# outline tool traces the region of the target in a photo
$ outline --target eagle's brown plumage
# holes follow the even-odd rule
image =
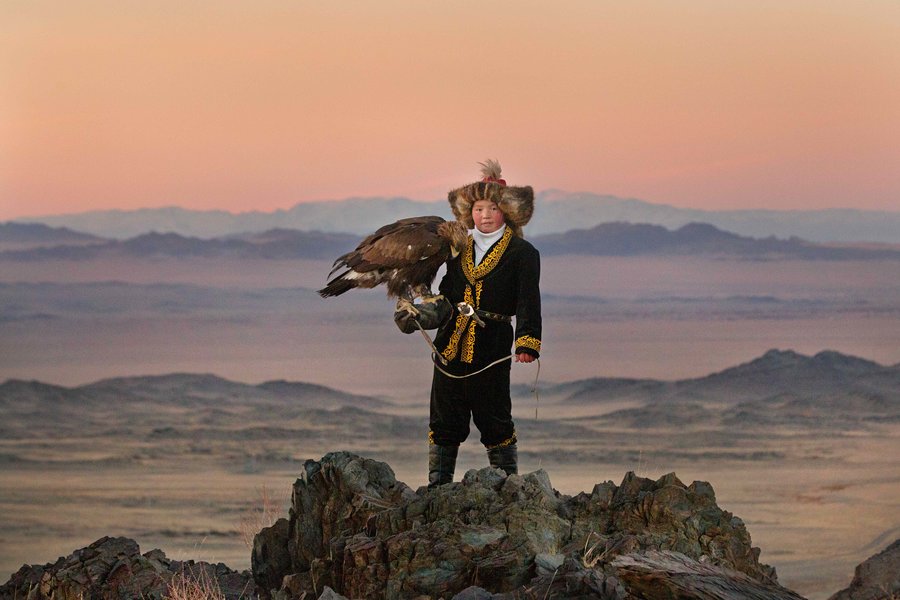
[[[353,288],[372,288],[383,283],[387,285],[388,296],[410,300],[415,297],[430,294],[430,287],[441,265],[466,248],[468,232],[464,225],[456,221],[447,221],[437,216],[410,217],[384,226],[360,242],[356,249],[340,257],[335,261],[329,277],[343,270],[318,292],[323,297],[337,296]]]

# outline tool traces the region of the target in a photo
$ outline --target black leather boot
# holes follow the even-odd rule
[[[518,474],[517,459],[517,445],[514,443],[509,445],[488,449],[488,456],[491,467],[502,469],[507,475]]]
[[[458,453],[458,446],[443,446],[432,444],[429,447],[429,463],[428,488],[434,488],[434,487],[452,482]]]

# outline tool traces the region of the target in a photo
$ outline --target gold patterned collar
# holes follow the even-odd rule
[[[474,264],[474,257],[473,240],[470,235],[466,250],[462,260],[463,272],[468,280],[472,285],[477,280],[484,278],[498,263],[507,248],[510,241],[513,235],[512,228],[507,227],[502,237],[485,256],[476,268]]]

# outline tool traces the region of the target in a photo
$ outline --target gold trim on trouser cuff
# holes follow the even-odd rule
[[[517,443],[516,431],[514,431],[511,437],[508,438],[497,444],[491,445],[484,446],[489,450],[502,447],[506,447]]]

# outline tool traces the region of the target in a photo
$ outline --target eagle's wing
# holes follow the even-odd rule
[[[413,287],[430,285],[441,265],[451,254],[449,240],[438,234],[439,226],[445,222],[443,218],[435,216],[407,218],[384,226],[363,240],[356,249],[338,258],[329,274],[330,282],[318,293],[324,297],[338,296],[353,288],[371,288],[386,283],[389,296],[399,297]]]
[[[429,258],[442,251],[446,251],[447,242],[437,234],[437,227],[445,220],[440,217],[430,216],[409,218],[384,226],[362,241],[354,252],[349,253],[335,262],[359,272],[388,268],[401,268]]]

